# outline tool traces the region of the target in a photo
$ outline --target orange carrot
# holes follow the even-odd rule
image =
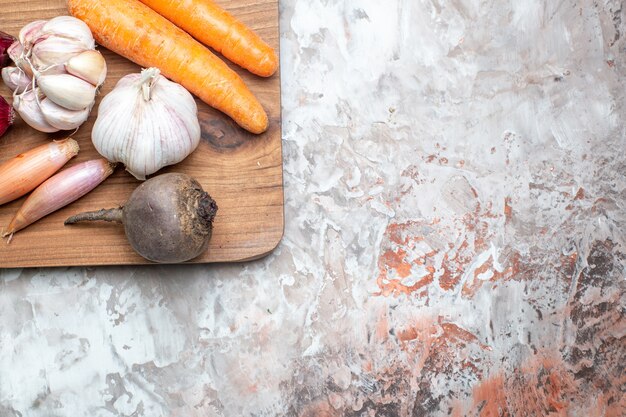
[[[148,7],[136,0],[68,0],[68,9],[72,15],[84,21],[90,28],[97,42],[103,46],[144,67],[158,67],[164,75],[182,85],[209,105],[227,114],[241,126],[252,133],[263,133],[268,127],[268,118],[263,108],[238,75],[222,61],[188,34]]]
[[[275,73],[278,66],[278,59],[275,51],[260,38],[256,33],[211,0],[139,0],[206,45],[221,53],[229,60],[259,76],[268,77]]]

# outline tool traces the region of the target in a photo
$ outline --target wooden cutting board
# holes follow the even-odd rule
[[[266,133],[256,136],[245,132],[226,116],[197,100],[202,131],[201,143],[194,153],[180,164],[164,169],[159,172],[184,172],[197,179],[218,203],[219,208],[209,249],[193,263],[228,262],[250,260],[266,255],[276,247],[283,234],[283,202],[280,88],[279,73],[268,79],[257,77],[229,63],[241,76],[269,114],[270,126]],[[72,266],[77,265],[124,265],[149,263],[135,253],[127,242],[121,226],[102,222],[65,227],[62,222],[69,216],[78,212],[120,206],[139,183],[120,166],[115,173],[88,195],[15,234],[10,244],[0,241],[0,267]],[[279,52],[278,0],[216,0],[219,4],[252,28]],[[27,22],[68,14],[64,0],[0,0],[2,11],[0,15],[0,30],[15,36]],[[74,135],[82,150],[65,167],[98,157],[89,137],[100,101],[123,75],[141,71],[137,65],[99,46],[107,62],[108,76],[89,119]],[[45,134],[36,131],[19,119],[0,140],[0,162],[41,144],[68,136],[68,132]],[[0,207],[0,231],[5,230],[12,217],[24,201],[24,197]],[[11,103],[11,92],[1,82],[0,94]]]

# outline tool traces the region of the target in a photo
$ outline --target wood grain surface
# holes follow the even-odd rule
[[[218,203],[219,209],[209,250],[192,263],[229,262],[255,259],[271,252],[280,241],[283,231],[283,192],[279,73],[268,79],[257,77],[229,63],[241,76],[266,109],[270,120],[268,132],[258,136],[247,133],[224,115],[197,100],[202,131],[201,143],[194,153],[181,163],[158,172],[184,172],[197,179]],[[139,183],[120,166],[115,173],[88,195],[15,234],[10,244],[0,243],[0,267],[72,266],[77,265],[124,265],[150,263],[135,253],[125,239],[123,226],[101,222],[67,227],[62,224],[68,216],[82,211],[119,206],[124,202]],[[278,0],[218,0],[217,2],[260,34],[262,38],[279,52]],[[64,0],[23,0],[11,1],[1,0],[0,30],[16,36],[22,26],[31,21],[68,14]],[[81,147],[79,154],[64,167],[98,157],[89,137],[97,114],[98,104],[122,76],[141,70],[135,64],[103,48],[98,47],[105,57],[109,70],[107,78],[88,121],[73,136]],[[0,162],[43,143],[68,136],[68,132],[46,134],[35,131],[18,118],[16,122],[0,140]],[[0,231],[5,229],[13,215],[24,201],[24,197],[0,207]],[[11,103],[11,92],[2,84],[0,94]]]

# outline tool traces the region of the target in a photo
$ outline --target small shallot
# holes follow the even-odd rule
[[[14,120],[14,112],[13,110],[3,97],[0,96],[0,136],[2,136],[13,122]]]
[[[11,237],[14,233],[26,227],[53,212],[77,200],[91,191],[113,173],[115,165],[104,159],[96,159],[77,164],[54,175],[37,187],[28,197],[14,216],[2,237]]]
[[[62,140],[44,144],[16,156],[0,165],[0,205],[14,200],[26,194],[34,189],[57,171],[79,152],[78,143],[72,138]]]

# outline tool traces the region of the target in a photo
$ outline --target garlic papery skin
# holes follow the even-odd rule
[[[23,71],[16,67],[6,67],[2,69],[2,78],[6,86],[10,89],[15,92],[23,92],[30,86],[32,82],[31,78],[26,75]]]
[[[81,20],[71,16],[58,16],[46,22],[38,33],[38,37],[46,39],[51,36],[64,38],[76,41],[79,44],[83,46],[83,50],[94,49],[95,43],[92,33],[87,24]]]
[[[85,46],[79,41],[74,39],[57,36],[51,36],[37,43],[32,48],[31,60],[33,65],[40,70],[44,70],[48,67],[55,65],[62,65],[74,56],[86,50]]]
[[[196,104],[191,94],[181,86],[162,77],[156,67],[143,70],[141,74],[131,74],[122,78],[115,87],[100,103],[97,118],[92,131],[92,140],[97,151],[111,162],[121,162],[132,175],[141,180],[166,166],[179,163],[198,147],[201,133]]]
[[[29,90],[21,95],[14,95],[13,100],[13,107],[24,121],[29,125],[39,131],[47,133],[51,133],[59,131],[60,129],[54,127],[47,122],[38,104],[39,96],[38,98],[39,90]]]
[[[36,80],[38,85],[44,95],[57,104],[70,110],[81,110],[91,105],[95,98],[96,91],[96,87],[89,83],[79,78],[69,74],[57,74],[47,75],[37,75]]]
[[[25,72],[29,77],[33,77],[33,71],[31,66],[29,62],[24,58],[25,52],[23,45],[19,41],[15,41],[9,48],[7,52],[12,61],[16,64],[16,66]]]
[[[24,49],[28,49],[39,39],[39,35],[44,25],[49,21],[45,20],[36,20],[25,25],[20,31],[18,37],[20,44],[26,48]]]
[[[76,111],[67,109],[56,104],[48,98],[44,98],[39,104],[41,112],[48,123],[55,128],[62,130],[72,130],[76,129],[85,122],[88,118],[91,110],[91,106],[81,110]]]
[[[10,58],[13,62],[17,62],[23,55],[24,53],[24,49],[23,45],[19,41],[15,41],[7,48],[7,52]]]
[[[69,73],[82,79],[90,83],[95,86],[99,86],[104,83],[107,73],[107,67],[103,56],[98,51],[92,50],[87,50],[69,59],[65,64],[65,70]]]

